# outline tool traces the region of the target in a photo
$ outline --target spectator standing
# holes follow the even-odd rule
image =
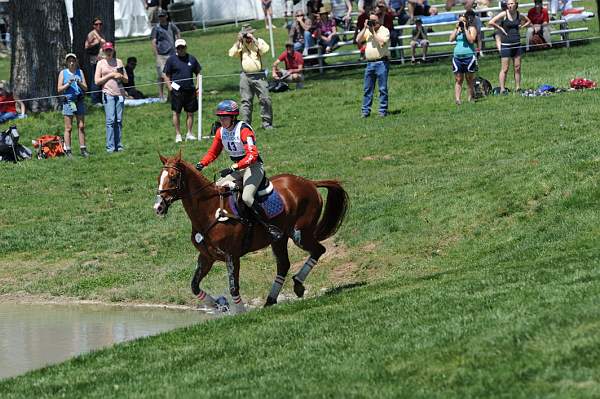
[[[106,42],[102,47],[105,58],[99,61],[96,69],[95,80],[96,85],[101,86],[106,122],[106,152],[111,153],[118,151],[123,151],[122,138],[122,121],[124,106],[124,101],[126,94],[123,84],[128,82],[128,78],[121,60],[114,57],[114,45],[110,42]]]
[[[124,86],[128,96],[134,99],[143,99],[147,97],[135,87],[135,73],[134,71],[137,65],[137,57],[129,57],[125,66],[125,70],[127,74],[128,78],[128,82]]]
[[[274,29],[275,27],[272,23],[273,14],[272,11],[272,0],[261,0],[262,7],[264,15],[265,21],[265,27],[268,31],[270,24]]]
[[[474,18],[475,14],[472,11],[460,16],[455,28],[450,35],[449,41],[456,41],[455,47],[453,52],[452,69],[455,76],[455,104],[461,105],[461,95],[463,82],[466,76],[468,91],[468,101],[474,100],[474,74],[477,70],[477,59],[475,53],[475,44],[477,36],[477,31],[474,25]]]
[[[100,51],[103,44],[107,43],[102,33],[103,21],[97,17],[93,21],[93,29],[88,34],[84,44],[84,48],[89,57],[89,64],[86,72],[90,83],[92,93],[91,94],[92,103],[97,104],[102,103],[101,93],[94,81],[95,73],[97,64],[101,59]]]
[[[416,55],[416,48],[417,46],[422,48],[422,61],[425,62],[429,43],[426,30],[423,26],[421,18],[415,18],[415,27],[412,31],[412,36],[410,44],[411,48],[411,62],[414,64],[416,61],[415,57]]]
[[[364,78],[364,94],[362,106],[362,117],[366,119],[370,114],[373,98],[375,83],[377,80],[379,87],[379,116],[383,117],[387,116],[388,110],[388,88],[387,84],[389,69],[389,47],[390,35],[388,29],[384,27],[376,13],[372,11],[365,26],[359,33],[357,37],[357,43],[366,43],[365,50],[365,55],[367,62]]]
[[[67,67],[59,73],[57,84],[57,92],[64,95],[63,110],[64,128],[64,146],[65,152],[68,157],[72,157],[71,142],[71,137],[73,125],[73,119],[75,115],[77,121],[78,135],[81,156],[86,157],[90,156],[86,148],[85,137],[85,109],[84,94],[88,87],[83,72],[79,69],[76,54],[70,53],[65,56],[65,63]]]
[[[192,133],[194,114],[198,109],[197,88],[196,90],[194,76],[200,74],[201,70],[201,66],[196,58],[192,55],[187,53],[187,42],[183,39],[179,39],[175,41],[176,53],[169,57],[165,65],[164,73],[166,77],[167,86],[171,93],[171,108],[173,112],[172,118],[176,133],[175,143],[178,143],[182,141],[180,125],[180,115],[183,108],[186,112],[186,125],[187,129],[186,140],[196,140],[196,136]]]
[[[297,51],[303,52],[304,55],[308,55],[308,49],[314,45],[313,37],[310,31],[311,30],[312,22],[310,19],[306,18],[304,12],[300,10],[297,10],[295,16],[295,20],[292,25],[289,32],[289,38],[294,44],[294,50]]]
[[[262,56],[269,51],[269,46],[262,38],[257,38],[252,34],[256,31],[249,24],[245,24],[242,28],[235,43],[228,51],[229,56],[235,58],[239,58],[242,71],[240,75],[240,90],[241,104],[240,111],[241,119],[250,125],[252,121],[253,97],[258,96],[261,109],[262,128],[267,129],[273,129],[272,123],[273,118],[271,101],[268,90],[268,85],[266,80]]]
[[[349,31],[351,28],[351,22],[352,4],[350,0],[331,0],[331,4],[332,10],[331,9],[332,16],[338,26],[344,31]]]
[[[148,20],[151,25],[155,25],[156,24],[158,20],[159,4],[159,0],[145,0],[145,6],[148,19]]]
[[[159,23],[153,27],[151,34],[151,42],[156,61],[157,81],[159,85],[159,96],[162,101],[166,101],[166,97],[164,94],[164,77],[163,72],[166,61],[169,57],[175,54],[175,41],[180,38],[180,30],[172,23],[167,20],[167,12],[163,10],[159,10],[158,13]]]
[[[303,88],[303,69],[304,63],[302,55],[300,52],[294,50],[294,45],[290,40],[286,44],[286,49],[274,62],[272,66],[272,74],[275,79],[283,79],[287,82],[295,82],[297,90]],[[285,66],[285,70],[278,70],[278,64],[283,62]]]
[[[482,38],[481,29],[484,28],[480,17],[474,12],[475,2],[474,0],[467,0],[464,2],[465,16],[467,12],[468,13],[473,12],[475,16],[474,19],[474,25],[477,31],[477,42],[476,53],[481,57],[485,56],[482,50]]]
[[[337,34],[337,30],[335,20],[329,18],[329,13],[325,7],[322,7],[319,12],[319,17],[317,21],[316,26],[318,41],[319,45],[324,48],[325,53],[330,53],[337,48],[337,45],[339,41],[339,37]]]
[[[390,33],[390,43],[392,47],[398,46],[398,32],[394,28],[394,16],[393,11],[389,8],[384,0],[378,0],[375,11],[381,22],[383,26],[387,28]],[[397,52],[395,49],[394,52],[395,56],[398,56]]]
[[[507,94],[505,87],[506,79],[511,59],[513,63],[513,67],[515,83],[515,90],[519,92],[521,81],[521,60],[522,50],[519,30],[530,25],[530,21],[526,16],[519,13],[517,8],[518,6],[516,0],[508,0],[507,5],[508,9],[500,13],[489,21],[489,25],[499,30],[501,45],[500,53],[501,59],[501,68],[499,74],[500,94]]]
[[[543,6],[542,0],[535,0],[534,7],[528,11],[528,17],[532,25],[527,28],[526,39],[526,51],[529,51],[530,47],[530,43],[534,33],[541,32],[542,36],[547,44],[551,47],[552,46],[551,42],[549,20],[548,10],[545,8]]]
[[[0,83],[0,124],[17,118],[19,113],[24,115],[25,109],[24,104],[19,100],[14,97],[8,83],[3,80]]]

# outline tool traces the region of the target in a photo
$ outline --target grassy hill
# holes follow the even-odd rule
[[[270,175],[287,172],[314,179],[341,178],[351,197],[349,216],[306,283],[312,298],[279,305],[272,309],[219,320],[122,345],[0,383],[0,392],[7,397],[353,397],[421,397],[592,398],[600,396],[600,272],[599,229],[600,101],[597,91],[565,93],[543,98],[491,97],[473,104],[454,105],[449,60],[418,67],[393,65],[390,75],[390,117],[359,120],[363,70],[329,71],[325,76],[309,75],[305,89],[274,95],[275,131],[257,130],[258,141]],[[124,153],[109,155],[103,152],[103,111],[91,108],[87,123],[92,157],[28,162],[0,167],[0,294],[71,297],[130,302],[195,303],[188,287],[196,256],[189,242],[190,224],[178,204],[164,221],[153,216],[152,203],[161,165],[156,154],[177,152],[168,104],[126,109],[124,119]],[[529,54],[523,60],[524,88],[545,83],[564,88],[576,75],[599,80],[600,41],[588,45]],[[208,114],[221,98],[237,98],[237,82],[235,61],[223,56],[235,33],[222,29],[189,36],[190,52],[199,56],[206,78],[205,127],[214,119]],[[242,259],[241,290],[244,299],[266,297],[276,268],[269,250]],[[18,122],[24,141],[62,129],[62,117],[54,112]],[[120,44],[118,57],[139,56],[141,82],[154,79],[148,42]],[[207,279],[208,291],[219,293],[226,289],[226,269],[219,264]],[[492,55],[481,60],[480,74],[496,84],[500,60]],[[182,144],[185,158],[193,162],[209,147],[207,142]],[[212,174],[228,164],[223,158],[206,172]],[[291,257],[298,267],[306,255],[294,250]]]

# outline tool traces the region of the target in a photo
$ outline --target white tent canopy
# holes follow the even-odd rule
[[[265,19],[260,0],[193,0],[192,11],[194,22],[199,25],[209,25],[227,22],[249,20]],[[134,36],[146,36],[150,34],[150,27],[145,10],[144,0],[115,0],[114,8],[115,20],[115,36],[119,38]],[[275,17],[282,17],[284,10],[282,1],[273,1],[273,13]],[[65,0],[67,12],[69,19],[73,18],[73,0]],[[175,3],[188,2],[192,0],[176,0]]]
[[[131,36],[145,36],[150,34],[150,27],[146,13],[143,0],[115,0],[114,6],[115,28],[115,37],[121,38]],[[65,0],[65,4],[69,21],[73,18],[73,0]]]

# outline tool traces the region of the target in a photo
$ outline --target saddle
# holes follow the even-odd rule
[[[217,212],[217,217],[219,221],[225,221],[230,218],[237,220],[245,224],[250,224],[253,218],[252,213],[242,199],[242,190],[243,184],[241,176],[235,176],[234,180],[228,180],[219,185],[221,202],[220,207]],[[280,195],[274,187],[271,181],[265,175],[260,183],[255,195],[255,200],[263,209],[268,219],[273,219],[282,213],[284,209],[284,205]],[[232,213],[226,211],[224,205],[225,198],[228,198],[228,203]]]

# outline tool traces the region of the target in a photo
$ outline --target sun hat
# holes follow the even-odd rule
[[[253,33],[257,30],[253,28],[252,27],[250,24],[244,24],[241,29],[240,32],[242,34],[248,34]]]

